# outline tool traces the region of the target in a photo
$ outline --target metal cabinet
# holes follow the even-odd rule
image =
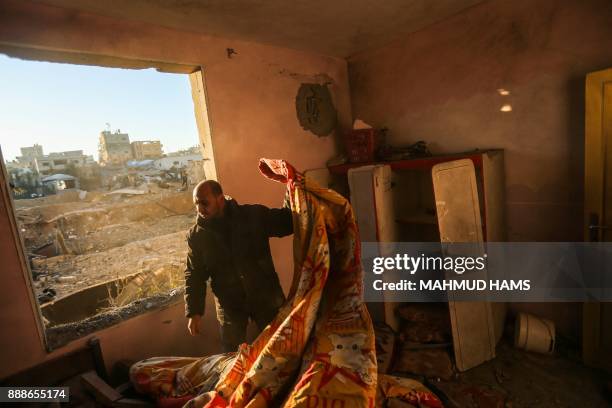
[[[503,156],[503,150],[487,150],[454,155],[438,156],[384,163],[360,165],[354,164],[330,167],[328,172],[320,170],[311,174],[316,176],[329,187],[339,187],[340,192],[346,194],[345,180],[359,228],[361,241],[380,242],[380,253],[384,256],[385,243],[403,241],[426,242],[496,242],[505,241],[505,234]],[[495,346],[501,337],[506,313],[506,303],[478,302],[457,302],[449,292],[448,305],[452,330],[455,361],[458,369],[463,371],[495,357]],[[394,312],[397,304],[386,301],[382,304],[368,304],[373,320],[383,320],[396,329],[398,325]]]

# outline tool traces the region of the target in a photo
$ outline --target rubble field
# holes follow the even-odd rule
[[[29,200],[16,200],[16,214],[30,264],[35,290],[47,328],[66,333],[58,327],[69,325],[72,333],[78,332],[83,335],[114,323],[122,312],[128,317],[137,309],[147,309],[158,303],[165,304],[168,298],[175,298],[182,289],[186,254],[186,234],[194,221],[194,211],[190,191],[178,191],[177,185],[166,189],[133,189],[107,193],[77,191]],[[144,299],[152,299],[143,306],[129,308],[131,304],[141,304]],[[106,318],[96,316],[105,314],[112,317]],[[81,323],[85,328],[73,327]]]

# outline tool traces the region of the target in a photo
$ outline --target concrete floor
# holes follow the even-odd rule
[[[452,381],[430,381],[430,385],[445,394],[448,399],[446,407],[496,407],[507,408],[530,407],[612,407],[612,401],[605,394],[605,384],[612,376],[584,366],[576,349],[560,342],[555,353],[551,356],[521,351],[512,346],[510,339],[504,338],[497,347],[497,355],[495,359],[463,373],[456,374]]]

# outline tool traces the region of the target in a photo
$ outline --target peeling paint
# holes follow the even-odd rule
[[[281,76],[287,77],[302,83],[315,83],[321,85],[329,85],[334,84],[335,80],[332,77],[325,73],[308,74],[296,72],[290,70],[285,68],[281,68],[276,72]],[[269,64],[273,66],[277,64]]]

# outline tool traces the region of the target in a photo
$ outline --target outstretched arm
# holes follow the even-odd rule
[[[276,208],[268,209],[267,207],[264,215],[267,232],[268,237],[281,237],[289,235],[293,233],[293,222],[291,209],[287,207]]]

